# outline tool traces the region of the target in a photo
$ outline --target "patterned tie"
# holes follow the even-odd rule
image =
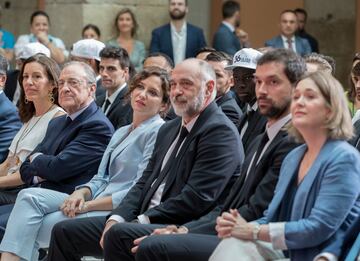
[[[288,49],[289,49],[294,51],[292,43],[293,41],[291,39],[287,39]]]

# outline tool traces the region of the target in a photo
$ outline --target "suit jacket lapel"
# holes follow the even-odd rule
[[[318,172],[319,173],[323,163],[326,159],[330,152],[333,147],[328,145],[332,142],[328,140],[323,146],[320,151],[318,155],[302,181],[299,185],[295,196],[293,205],[292,210],[291,220],[296,220],[302,217],[304,212],[308,196],[309,196],[309,190],[318,176]]]
[[[170,23],[169,23],[166,28],[164,35],[164,42],[170,43],[168,45],[169,47],[169,51],[170,57],[173,61],[174,59],[173,54],[173,50],[171,34],[171,27]]]
[[[278,48],[285,48],[281,35],[280,37],[279,35],[276,39],[277,44],[276,45],[280,47]]]
[[[112,103],[108,112],[107,115],[110,115],[113,110],[117,107],[120,102],[123,102],[125,96],[128,90],[128,86],[126,85],[120,92],[115,99],[113,103]]]
[[[294,175],[298,174],[298,167],[301,161],[306,150],[306,146],[303,145],[297,148],[296,153],[293,154],[291,158],[287,158],[286,166],[289,167],[285,169],[282,166],[279,179],[277,186],[276,184],[275,192],[274,196],[268,208],[268,212],[267,216],[268,222],[271,222],[276,216],[279,207],[283,199],[285,193]]]
[[[55,149],[56,151],[64,146],[64,142],[68,141],[66,139],[69,135],[69,133],[73,133],[73,129],[87,119],[87,118],[98,110],[98,108],[95,102],[93,101],[84,111],[73,120],[70,124],[60,131],[58,137],[54,143],[51,147]],[[65,115],[64,118],[64,122],[66,118],[66,116]]]
[[[173,121],[178,121],[171,129],[169,133],[165,136],[163,140],[167,142],[158,150],[162,152],[160,153],[159,154],[158,159],[159,159],[156,165],[152,171],[153,172],[147,183],[144,188],[145,193],[146,193],[143,199],[141,210],[141,212],[146,209],[147,209],[150,201],[154,194],[158,188],[158,186],[155,187],[153,183],[156,182],[157,178],[160,176],[161,172],[166,170],[165,168],[169,168],[166,165],[163,170],[161,170],[161,167],[163,163],[164,158],[169,149],[171,145],[175,139],[179,131],[181,124],[181,118],[177,118]],[[170,164],[165,164],[168,165]]]
[[[180,149],[179,149],[177,157],[175,162],[171,163],[173,164],[177,164],[175,165],[178,166],[186,152],[193,139],[197,134],[199,130],[204,123],[208,118],[209,116],[207,115],[214,113],[216,109],[220,109],[219,108],[214,101],[212,103],[208,105],[206,109],[201,113],[199,117],[196,121],[192,129],[184,141],[184,142]],[[163,194],[164,195],[166,194],[172,185],[176,178],[177,174],[177,172],[173,172],[175,173],[169,173],[169,175],[167,178]],[[179,169],[176,166],[175,170]]]

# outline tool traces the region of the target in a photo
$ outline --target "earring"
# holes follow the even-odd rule
[[[52,92],[49,92],[48,96],[51,103],[52,103],[53,105],[55,100]]]
[[[28,104],[29,102],[27,98],[25,96],[25,104]]]

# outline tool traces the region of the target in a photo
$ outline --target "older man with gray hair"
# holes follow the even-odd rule
[[[170,84],[171,88],[170,93],[171,102],[176,114],[180,117],[166,123],[160,128],[154,150],[148,165],[139,181],[134,185],[117,208],[113,210],[109,217],[99,217],[70,220],[58,223],[54,228],[49,253],[50,260],[77,260],[80,256],[89,255],[100,256],[104,253],[106,260],[130,260],[134,258],[130,250],[133,246],[133,240],[142,236],[151,234],[154,228],[164,226],[164,224],[182,224],[206,214],[211,208],[223,202],[232,183],[232,178],[238,173],[244,157],[242,146],[236,127],[223,113],[214,101],[216,94],[216,78],[212,67],[204,61],[196,59],[188,59],[178,64],[172,72]],[[104,250],[100,248],[99,241]]]

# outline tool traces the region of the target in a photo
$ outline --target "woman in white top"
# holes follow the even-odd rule
[[[15,56],[17,57],[22,46],[29,43],[35,42],[39,42],[44,45],[49,49],[51,53],[51,57],[59,64],[63,63],[68,55],[68,53],[62,40],[49,34],[50,19],[47,13],[43,11],[36,11],[31,15],[30,22],[30,34],[20,35],[15,44],[14,48],[15,52]]]
[[[57,81],[60,73],[60,69],[56,62],[42,54],[37,54],[26,60],[20,74],[19,80],[21,88],[21,93],[19,103],[19,115],[24,124],[14,138],[9,148],[9,153],[7,158],[0,166],[0,195],[6,193],[4,202],[1,195],[0,198],[0,205],[15,202],[16,196],[16,189],[12,193],[12,188],[17,187],[23,184],[19,171],[21,164],[42,140],[45,135],[49,121],[53,118],[64,114],[63,108],[59,107],[57,99],[58,93]],[[5,187],[8,191],[3,191]]]

